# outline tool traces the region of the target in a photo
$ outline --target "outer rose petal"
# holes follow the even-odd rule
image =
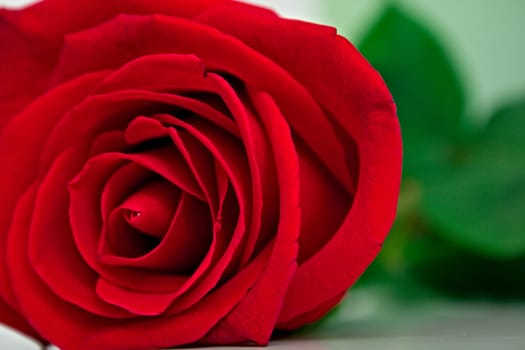
[[[67,34],[100,24],[121,13],[144,15],[158,13],[179,17],[192,18],[212,6],[227,0],[194,0],[190,1],[180,0],[114,0],[110,1],[96,0],[46,0],[24,9],[16,11],[0,9],[0,74],[2,78],[0,82],[0,130],[7,121],[24,107],[28,103],[47,89],[51,73],[56,63],[63,39]]]
[[[86,152],[85,147],[70,148],[59,156],[39,186],[34,203],[32,203],[32,215],[29,227],[29,235],[27,252],[30,263],[36,273],[58,297],[90,312],[110,318],[122,318],[134,316],[120,309],[105,303],[95,294],[96,275],[82,260],[72,239],[68,218],[68,200],[67,185],[68,181],[81,167]],[[11,228],[9,235],[22,235],[21,231],[27,228],[22,225],[16,225],[18,230]]]
[[[47,135],[59,118],[73,105],[77,103],[106,75],[104,71],[83,76],[50,92],[39,100],[33,103],[9,123],[0,133],[0,163],[10,170],[0,172],[0,196],[2,200],[2,209],[0,213],[0,296],[12,307],[16,307],[16,302],[12,291],[5,264],[6,244],[6,237],[16,202],[25,189],[37,175],[39,166],[39,153],[47,139]]]
[[[399,126],[391,96],[380,76],[348,41],[322,26],[268,16],[267,11],[260,11],[260,15],[253,14],[257,9],[234,3],[230,3],[210,9],[202,17],[202,21],[238,38],[281,65],[306,87],[319,102],[333,117],[333,123],[341,129],[340,139],[355,138],[358,148],[360,164],[357,191],[352,208],[339,231],[317,254],[300,266],[290,286],[280,320],[284,324],[310,311],[340,294],[354,283],[378,252],[395,216],[401,173],[402,146]]]
[[[0,77],[2,77],[0,81],[0,130],[12,117],[17,112],[45,88],[49,76],[53,68],[54,56],[48,52],[53,50],[44,46],[36,40],[32,41],[25,34],[6,20],[5,15],[0,9]]]

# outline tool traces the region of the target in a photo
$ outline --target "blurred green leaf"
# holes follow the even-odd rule
[[[440,175],[441,167],[437,166],[446,164],[452,152],[451,146],[460,134],[460,120],[464,112],[464,93],[457,76],[447,55],[434,36],[423,26],[396,7],[391,6],[387,8],[379,19],[364,38],[359,47],[365,56],[382,75],[390,89],[396,102],[403,135],[404,149],[404,171],[405,175],[423,179]]]
[[[361,280],[361,284],[367,286],[379,282],[404,294],[426,296],[432,293],[427,287],[456,296],[525,297],[525,221],[525,138],[521,135],[525,129],[525,102],[508,107],[496,113],[484,130],[466,130],[464,92],[448,56],[432,33],[421,24],[396,7],[388,7],[359,45],[362,52],[383,76],[396,101],[403,135],[404,151],[404,174],[397,220],[380,256]]]
[[[404,247],[408,271],[415,279],[451,296],[460,297],[495,298],[525,298],[525,258],[519,258],[502,260],[480,256],[451,245],[434,235],[422,235],[408,242]]]
[[[516,102],[501,109],[494,114],[489,123],[485,129],[483,134],[479,137],[476,146],[484,148],[486,152],[494,151],[500,153],[514,154],[521,157],[525,152],[525,138],[523,134],[525,125],[525,100]]]
[[[422,223],[419,223],[409,231],[405,231],[398,225],[388,239],[383,250],[378,257],[357,283],[356,288],[365,288],[377,286],[382,286],[387,289],[399,299],[414,302],[442,297],[469,298],[485,299],[489,298],[516,299],[525,299],[525,257],[502,259],[482,256],[457,246],[442,238]]]
[[[439,234],[448,240],[470,251],[487,257],[502,258],[513,258],[525,256],[525,139],[522,134],[525,129],[525,101],[497,112],[478,139],[470,148],[463,163],[451,169],[447,175],[430,183],[423,189],[422,198],[423,210],[431,224],[435,225]]]

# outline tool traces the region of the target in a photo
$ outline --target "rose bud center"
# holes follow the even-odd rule
[[[181,190],[172,184],[162,179],[155,179],[145,185],[127,198],[121,206],[124,217],[131,227],[147,235],[160,239],[165,235],[169,227],[180,200],[181,194]]]

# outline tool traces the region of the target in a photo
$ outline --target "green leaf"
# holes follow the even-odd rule
[[[423,283],[449,296],[462,297],[521,299],[525,298],[525,258],[502,260],[476,255],[449,244],[436,236],[426,235],[417,237],[406,244],[404,248],[407,268],[412,276]]]
[[[525,139],[522,134],[525,129],[525,102],[500,110],[493,118],[472,146],[463,163],[450,170],[447,175],[435,180],[423,189],[422,198],[423,209],[429,221],[435,226],[442,237],[474,253],[489,257],[510,259],[525,255]]]
[[[452,145],[460,133],[460,120],[464,112],[464,92],[448,56],[435,37],[420,23],[394,6],[387,8],[378,21],[364,38],[359,47],[363,54],[382,75],[390,89],[396,102],[403,135],[404,151],[404,174],[420,178],[439,176],[440,166],[446,164],[450,157]]]

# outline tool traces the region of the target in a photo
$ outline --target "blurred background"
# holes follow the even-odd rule
[[[354,43],[383,76],[395,99],[403,133],[404,151],[404,173],[398,217],[379,257],[351,291],[349,298],[324,321],[303,331],[303,337],[330,334],[338,329],[351,330],[353,336],[383,337],[393,335],[435,334],[437,329],[444,334],[458,334],[458,328],[467,339],[479,337],[479,348],[491,349],[505,344],[517,349],[525,348],[524,339],[514,336],[525,332],[525,0],[253,0],[247,1],[275,9],[282,15],[334,26]],[[19,7],[31,2],[27,0],[0,0],[0,5]],[[399,348],[419,348],[417,342]],[[500,338],[482,338],[495,332]],[[447,343],[440,340],[438,348]]]

